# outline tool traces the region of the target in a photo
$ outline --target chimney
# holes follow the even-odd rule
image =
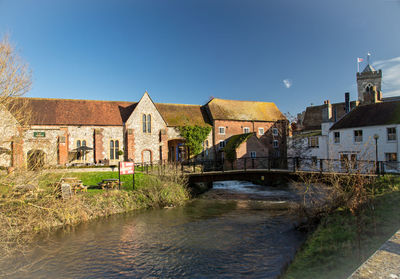
[[[350,94],[351,93],[347,92],[345,94],[345,112],[346,114],[350,112]]]
[[[330,122],[332,118],[332,106],[329,100],[326,100],[324,103],[324,105],[322,111],[322,122]]]

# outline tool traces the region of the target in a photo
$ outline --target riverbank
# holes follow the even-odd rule
[[[125,182],[121,190],[111,190],[91,189],[90,185],[94,185],[106,178],[117,178],[118,174],[114,172],[90,173],[59,174],[49,173],[39,175],[31,181],[30,187],[24,192],[17,191],[15,185],[10,187],[21,176],[9,177],[10,185],[5,184],[6,180],[3,179],[0,191],[0,250],[5,254],[10,253],[25,246],[33,241],[38,234],[48,233],[56,229],[70,226],[98,218],[139,209],[170,207],[181,205],[190,198],[186,188],[186,184],[183,179],[170,176],[151,176],[139,173],[135,174],[135,189],[132,188],[132,176],[123,176],[121,180]],[[53,184],[63,177],[68,177],[72,176],[82,180],[83,184],[89,186],[88,192],[79,193],[67,200],[63,200],[55,193]]]
[[[294,260],[283,277],[287,279],[298,278],[347,278],[361,264],[370,256],[391,236],[400,228],[400,178],[396,177],[382,177],[377,182],[377,188],[379,191],[372,200],[369,207],[363,212],[361,217],[363,228],[361,235],[361,249],[358,250],[357,231],[355,218],[348,209],[340,208],[330,215],[323,217],[315,231],[310,234],[307,240],[297,254]]]

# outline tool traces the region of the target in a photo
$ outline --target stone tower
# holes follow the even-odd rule
[[[377,95],[377,100],[381,100],[381,90],[382,72],[381,70],[377,71],[370,65],[368,64],[365,68],[361,73],[357,72],[358,99],[361,103],[365,103],[366,99],[371,99],[370,97],[371,93],[373,96],[375,91]]]

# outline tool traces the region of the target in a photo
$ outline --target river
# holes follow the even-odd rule
[[[34,250],[22,257],[7,260],[0,265],[0,269],[10,271],[6,278],[243,278],[274,278],[280,274],[281,270],[294,255],[296,250],[304,240],[305,236],[294,229],[294,221],[286,210],[273,210],[261,205],[293,199],[293,195],[287,191],[254,185],[248,182],[227,181],[215,183],[212,190],[182,207],[176,208],[143,211],[111,217],[81,225],[68,232],[61,231],[40,242]]]

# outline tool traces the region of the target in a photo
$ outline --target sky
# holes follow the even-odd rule
[[[371,64],[383,71],[382,96],[400,95],[400,0],[338,0],[332,1],[310,0],[282,0],[276,1],[256,0],[66,0],[0,0],[0,38],[7,34],[21,57],[29,64],[33,74],[33,88],[26,96],[32,97],[130,101],[138,101],[146,90],[154,101],[166,103],[205,104],[212,97],[227,99],[274,102],[283,113],[297,114],[311,104],[318,105],[329,99],[332,103],[344,101],[344,92],[350,92],[352,100],[357,98],[356,77],[357,57],[365,58],[359,68],[364,69],[367,52],[371,53]]]

